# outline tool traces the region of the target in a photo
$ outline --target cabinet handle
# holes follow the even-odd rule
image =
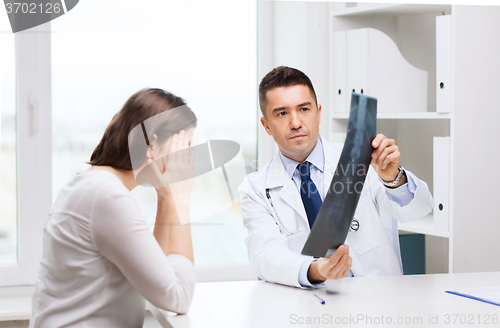
[[[39,130],[39,103],[33,95],[32,94],[29,98],[29,103],[31,115],[31,134],[36,134]]]
[[[441,90],[442,89],[444,88],[444,82],[440,82],[439,86]]]

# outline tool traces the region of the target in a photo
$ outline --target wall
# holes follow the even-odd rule
[[[275,2],[267,1],[258,1],[258,83],[273,68],[282,65],[289,66],[299,69],[308,75],[312,82],[317,95],[318,101],[322,106],[322,119],[319,132],[327,139],[329,135],[329,55],[328,33],[329,19],[328,21],[329,3],[323,3],[279,1]],[[276,154],[277,149],[272,138],[267,135],[259,122],[258,132],[259,142],[259,168]]]
[[[453,6],[453,23],[455,27],[452,45],[455,58],[453,62],[455,86],[453,99],[455,108],[454,144],[452,158],[454,162],[453,183],[453,204],[452,213],[453,219],[452,258],[453,262],[452,267],[454,272],[500,271],[500,205],[497,189],[500,184],[500,177],[497,167],[500,160],[499,144],[500,138],[500,60],[500,7],[478,6]]]

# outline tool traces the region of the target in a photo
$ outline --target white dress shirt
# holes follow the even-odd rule
[[[30,327],[142,327],[145,313],[145,299],[160,308],[181,313],[187,312],[194,292],[195,280],[193,263],[183,255],[173,254],[166,256],[149,229],[138,204],[119,178],[107,171],[87,171],[76,176],[61,190],[50,213],[43,232],[43,254],[32,305]]]

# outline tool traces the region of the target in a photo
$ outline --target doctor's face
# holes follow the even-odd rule
[[[286,87],[279,87],[269,90],[266,95],[267,101],[266,113],[267,119],[262,117],[261,122],[267,133],[273,137],[283,155],[299,162],[303,162],[312,151],[316,145],[319,132],[321,105],[317,105],[308,87],[304,85],[295,85]]]

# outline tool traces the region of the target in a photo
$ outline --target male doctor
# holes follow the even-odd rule
[[[293,68],[281,66],[274,69],[263,78],[259,86],[259,103],[263,115],[261,122],[267,133],[273,137],[279,148],[278,154],[260,170],[247,176],[240,186],[242,212],[248,235],[245,240],[251,265],[256,274],[263,280],[299,287],[319,287],[325,280],[370,275],[402,275],[402,270],[396,221],[405,222],[425,216],[433,209],[433,201],[426,183],[420,180],[413,174],[399,165],[400,153],[394,141],[379,133],[373,140],[372,161],[364,183],[354,217],[356,223],[349,231],[345,245],[341,245],[331,257],[318,259],[300,254],[332,179],[342,151],[341,147],[324,140],[319,133],[321,107],[318,103],[311,81],[303,72]]]

